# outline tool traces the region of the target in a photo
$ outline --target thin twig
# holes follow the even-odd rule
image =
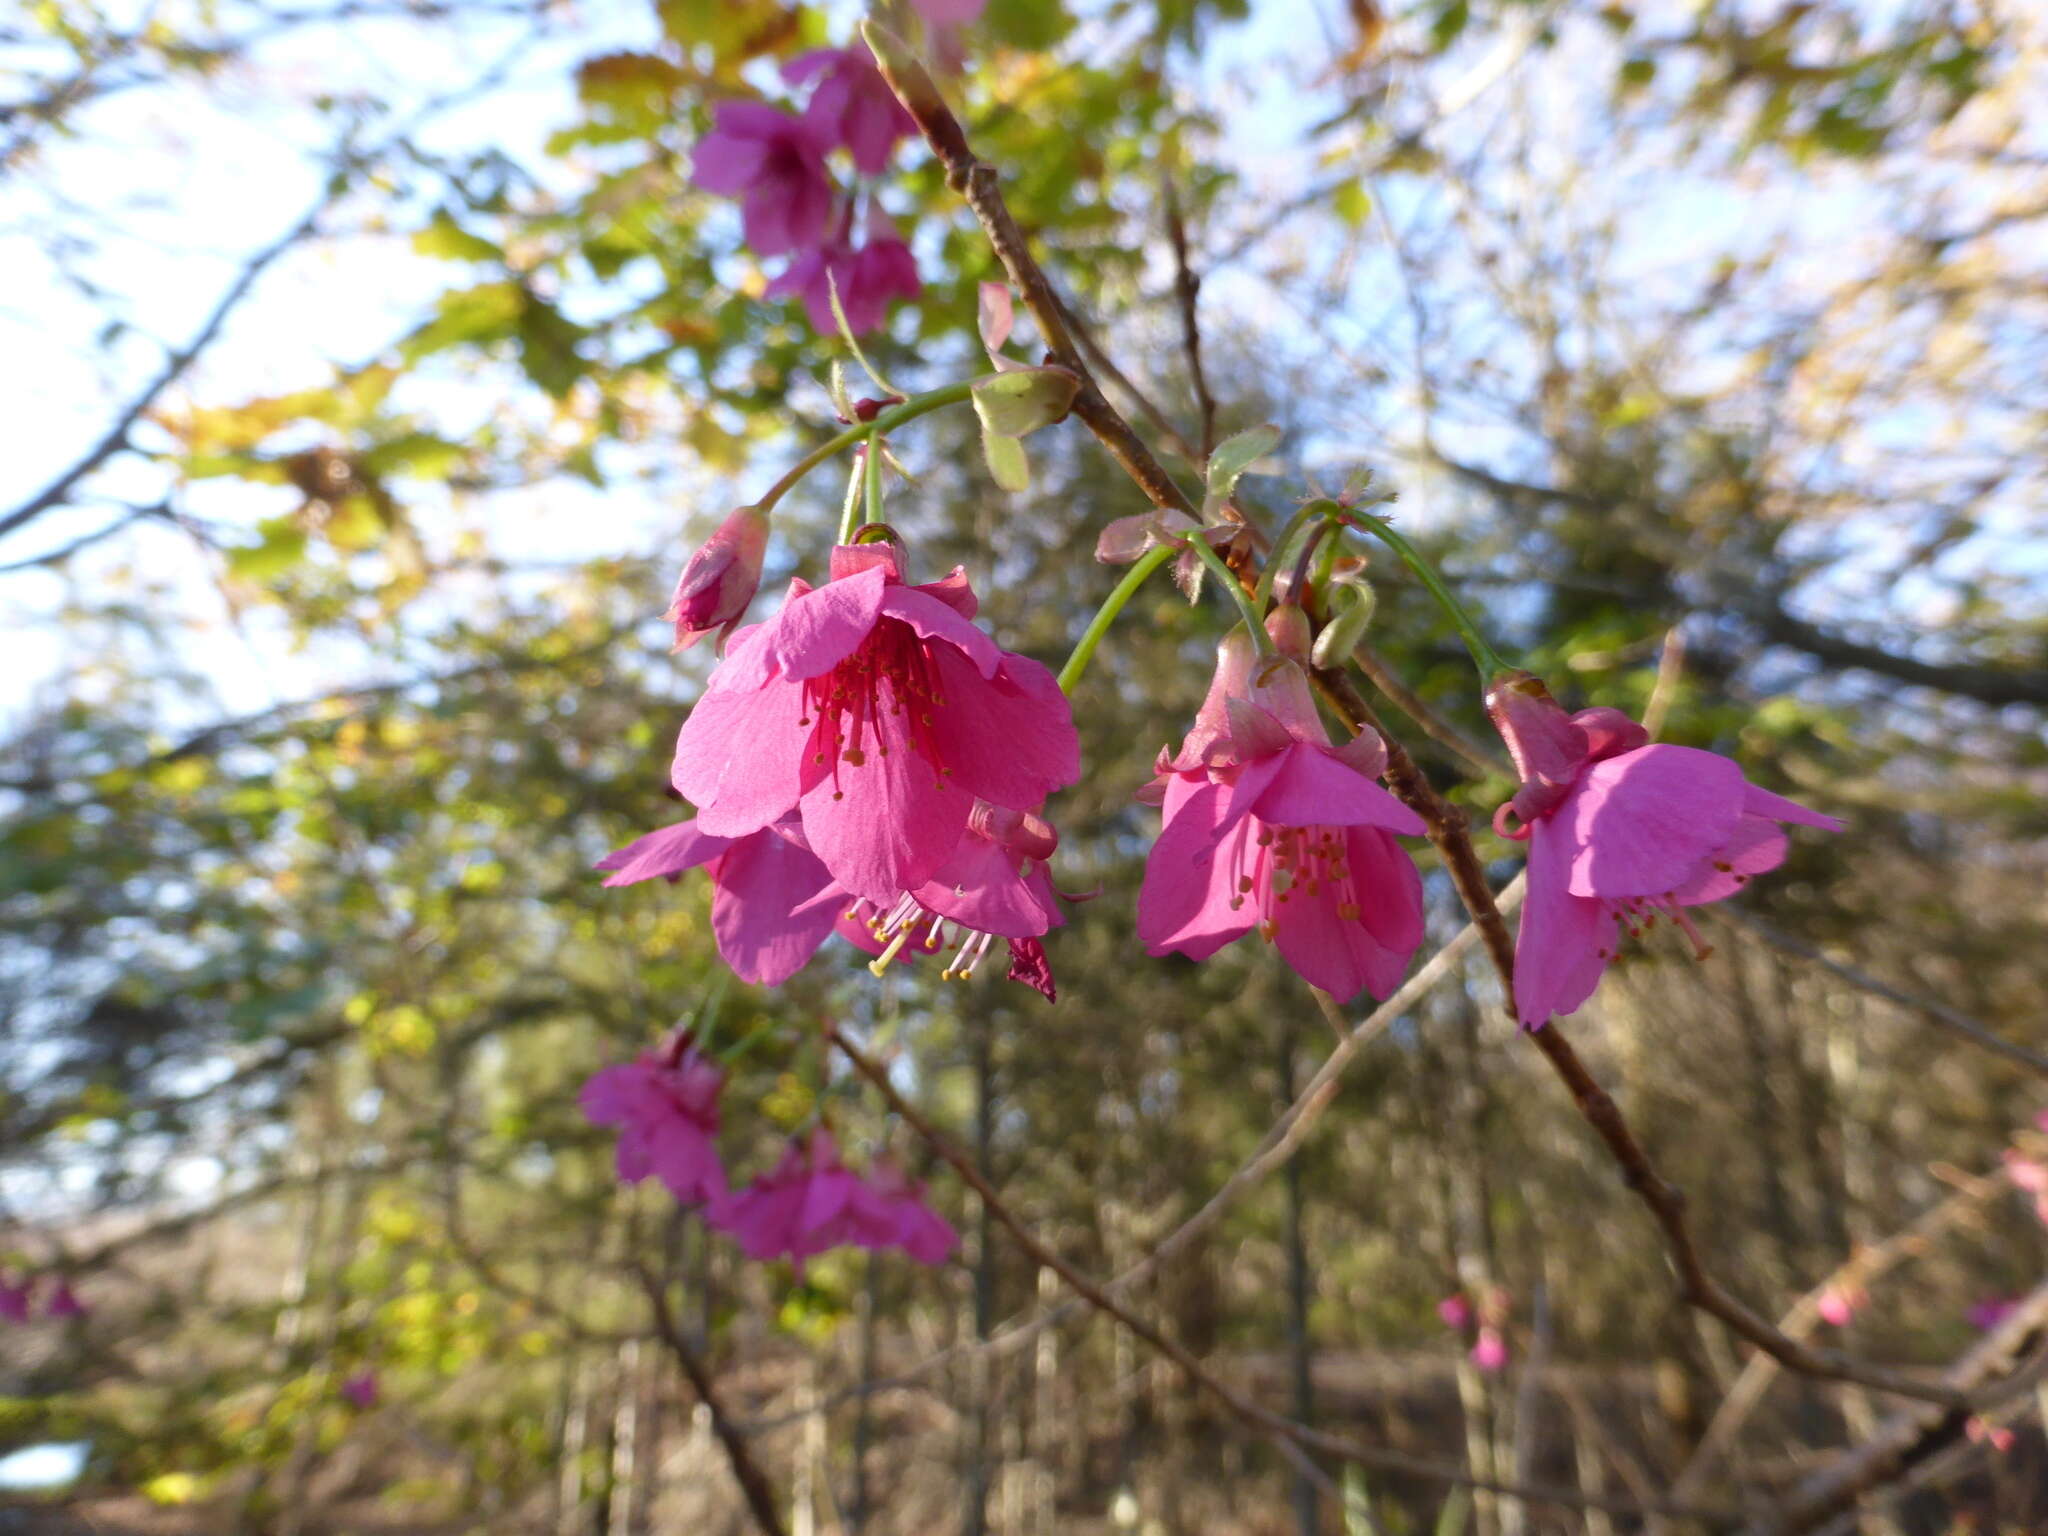
[[[1175,265],[1175,277],[1183,339],[1183,345],[1199,415],[1201,456],[1205,463],[1215,445],[1216,403],[1208,388],[1203,363],[1198,311],[1200,279],[1191,266],[1186,228],[1174,181],[1170,173],[1163,181],[1165,217]]]
[[[1864,991],[1921,1015],[1974,1043],[2048,1076],[2048,1056],[2025,1046],[2005,1040],[1979,1021],[1943,1002],[1904,991],[1857,968],[1831,958],[1819,948],[1789,934],[1739,908],[1728,907],[1715,914],[1726,921],[1746,928],[1774,947],[1813,962]]]
[[[648,1298],[656,1331],[677,1361],[709,1415],[712,1429],[725,1451],[732,1472],[760,1529],[769,1536],[785,1536],[773,1489],[753,1457],[745,1439],[719,1401],[708,1368],[677,1324],[659,1280],[642,1268],[640,1278]]]
[[[1369,645],[1361,643],[1353,653],[1353,661],[1381,693],[1397,708],[1411,719],[1429,736],[1445,747],[1480,775],[1509,775],[1512,771],[1509,762],[1498,753],[1490,750],[1438,714],[1416,694],[1406,684]]]
[[[1684,1195],[1661,1176],[1620,1110],[1583,1063],[1555,1020],[1526,1034],[1563,1081],[1582,1117],[1589,1123],[1659,1227],[1678,1280],[1681,1299],[1712,1316],[1792,1370],[1815,1377],[1856,1382],[1880,1390],[1954,1407],[1962,1400],[1954,1390],[1915,1375],[1813,1348],[1788,1337],[1724,1289],[1707,1270],[1689,1229]],[[1460,896],[1484,937],[1507,997],[1513,997],[1514,948],[1469,836],[1465,813],[1442,800],[1399,743],[1387,737],[1389,787],[1423,819]],[[1333,706],[1354,730],[1379,729],[1377,719],[1344,672],[1319,668],[1315,679]]]
[[[1033,1262],[1054,1272],[1095,1309],[1113,1318],[1181,1369],[1192,1383],[1221,1402],[1233,1414],[1272,1437],[1290,1441],[1303,1450],[1340,1457],[1366,1465],[1570,1507],[1603,1507],[1640,1515],[1645,1508],[1631,1500],[1611,1500],[1574,1488],[1475,1478],[1459,1463],[1414,1456],[1305,1426],[1254,1401],[1214,1376],[1191,1351],[1119,1302],[1104,1287],[1069,1264],[1011,1210],[973,1160],[902,1096],[883,1066],[832,1025],[825,1036],[880,1093],[892,1112],[960,1177]],[[1651,1507],[1706,1521],[1727,1523],[1728,1512],[1661,1502]]]
[[[975,157],[960,125],[929,74],[903,41],[871,21],[861,25],[887,84],[916,122],[945,171],[948,185],[961,196],[980,222],[992,248],[1032,316],[1056,363],[1075,373],[1082,383],[1071,408],[1155,506],[1195,516],[1197,509],[1098,387],[1066,324],[1063,305],[1002,197],[994,168]]]

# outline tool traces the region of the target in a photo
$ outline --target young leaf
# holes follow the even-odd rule
[[[1282,435],[1279,427],[1267,424],[1238,433],[1218,444],[1208,459],[1206,478],[1209,498],[1218,503],[1230,496],[1237,482],[1256,460],[1276,447]]]
[[[1079,388],[1079,379],[1061,367],[1021,368],[987,377],[972,385],[972,401],[986,431],[1018,439],[1065,416]]]
[[[984,429],[982,436],[984,453],[992,476],[1000,487],[1014,494],[1028,489],[1030,482],[1029,465],[1020,441],[1016,438]]]

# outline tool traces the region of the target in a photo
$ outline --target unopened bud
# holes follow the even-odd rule
[[[686,649],[711,631],[734,628],[759,587],[769,527],[768,517],[756,508],[746,506],[731,514],[686,564],[665,617],[675,623],[675,650]]]
[[[1366,633],[1376,608],[1376,595],[1371,586],[1361,585],[1339,586],[1331,597],[1336,610],[1315,639],[1312,655],[1314,665],[1319,668],[1331,668],[1339,666],[1354,653]]]
[[[1297,604],[1289,602],[1275,607],[1266,616],[1265,627],[1269,637],[1280,654],[1300,663],[1307,663],[1310,653],[1310,625],[1305,611]]]

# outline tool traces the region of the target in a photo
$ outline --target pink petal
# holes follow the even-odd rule
[[[1276,717],[1247,699],[1231,697],[1223,701],[1228,733],[1214,745],[1219,750],[1208,755],[1213,758],[1241,762],[1284,752],[1297,743]]]
[[[1743,809],[1747,814],[1765,817],[1781,822],[1790,822],[1834,832],[1845,831],[1846,823],[1838,819],[1812,810],[1789,799],[1745,783],[1744,788]]]
[[[719,865],[712,908],[712,924],[721,957],[743,979],[762,985],[778,985],[806,964],[832,929],[843,900],[824,865],[814,854],[767,830],[740,841]]]
[[[767,157],[766,147],[758,140],[740,137],[723,131],[713,131],[699,140],[693,151],[691,180],[698,188],[720,195],[733,196],[743,193],[758,180]]]
[[[904,622],[925,639],[951,645],[971,660],[984,679],[994,677],[1005,655],[987,635],[961,615],[953,606],[915,587],[894,585],[881,597],[880,612]]]
[[[956,566],[947,576],[936,582],[917,584],[913,590],[923,593],[951,607],[964,619],[974,619],[978,610],[978,601],[963,566]]]
[[[1746,814],[1739,818],[1731,841],[1703,863],[1695,874],[1672,893],[1674,900],[1687,906],[1722,900],[1740,891],[1750,878],[1778,867],[1786,855],[1789,840],[1774,822],[1761,816]]]
[[[1421,878],[1413,860],[1389,832],[1370,826],[1352,828],[1346,837],[1346,853],[1363,925],[1381,946],[1403,958],[1404,966],[1424,938],[1423,896]]]
[[[693,818],[650,833],[598,860],[593,869],[614,871],[603,883],[606,888],[635,884],[656,877],[674,878],[715,858],[731,845],[731,840],[701,833]]]
[[[1514,992],[1518,1016],[1527,1028],[1540,1028],[1551,1016],[1572,1013],[1594,992],[1615,945],[1615,918],[1599,901],[1573,896],[1569,890],[1571,846],[1553,820],[1532,824],[1526,876],[1527,885],[1516,950]]]
[[[1690,879],[1701,861],[1729,842],[1742,811],[1744,783],[1739,767],[1729,759],[1697,749],[1654,744],[1591,765],[1551,820],[1568,833],[1574,848],[1568,886],[1573,896],[1618,898],[1667,894]]]
[[[1253,813],[1268,824],[1292,827],[1352,825],[1375,825],[1409,835],[1422,835],[1426,829],[1420,818],[1381,786],[1338,760],[1330,749],[1294,741],[1284,753],[1277,774],[1253,807]]]
[[[791,599],[772,622],[771,654],[784,676],[805,680],[826,673],[853,653],[874,629],[883,601],[887,572],[880,567],[872,567],[855,575],[831,582],[802,596]]]
[[[1232,812],[1229,789],[1190,775],[1171,788],[1165,825],[1147,860],[1138,901],[1138,937],[1152,955],[1177,951],[1197,960],[1205,959],[1249,930],[1258,916],[1250,901],[1238,901],[1234,870],[1252,867],[1245,855],[1254,827],[1249,819]]]
[[[915,888],[912,894],[923,907],[979,931],[1013,939],[1041,936],[1053,925],[1036,894],[1019,871],[1020,860],[984,837],[965,835],[931,880]]]
[[[1407,954],[1396,954],[1378,943],[1360,921],[1348,921],[1339,914],[1339,892],[1327,883],[1311,894],[1306,885],[1298,882],[1286,893],[1287,900],[1275,903],[1275,943],[1285,960],[1305,979],[1343,1004],[1365,989],[1382,998],[1398,988],[1407,967]]]
[[[804,703],[800,684],[780,679],[755,692],[709,690],[693,709],[679,733],[670,779],[677,791],[698,808],[699,831],[731,838],[755,831],[781,818],[798,803],[806,749],[816,725],[803,725]]]
[[[1053,792],[1079,779],[1079,744],[1069,703],[1052,674],[1037,661],[1009,654],[993,678],[984,678],[972,662],[948,645],[930,651],[946,705],[933,711],[932,731],[941,760],[951,771],[948,783],[995,805],[1015,810],[1035,810]]]
[[[964,830],[974,796],[954,778],[941,778],[902,734],[901,716],[880,717],[889,737],[887,753],[872,750],[859,768],[841,761],[835,778],[828,773],[806,788],[801,801],[805,837],[828,870],[851,893],[887,909],[903,891],[925,884],[953,851]]]

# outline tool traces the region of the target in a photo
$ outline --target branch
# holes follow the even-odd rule
[[[1516,1483],[1472,1476],[1461,1463],[1413,1456],[1308,1427],[1253,1401],[1212,1374],[1193,1353],[1121,1304],[1107,1290],[1065,1261],[1012,1211],[969,1156],[935,1128],[895,1087],[886,1068],[855,1045],[836,1024],[827,1028],[826,1037],[879,1092],[891,1110],[944,1161],[949,1164],[1034,1263],[1052,1270],[1093,1308],[1113,1318],[1181,1369],[1190,1381],[1225,1406],[1231,1413],[1274,1439],[1288,1441],[1301,1450],[1335,1456],[1365,1465],[1492,1491],[1533,1501],[1641,1515],[1647,1506],[1560,1486]],[[1658,1501],[1647,1508],[1725,1525],[1731,1521],[1727,1512]]]
[[[1716,914],[1722,920],[1746,928],[1776,948],[1811,961],[1862,990],[1919,1014],[1982,1047],[2048,1076],[2048,1055],[2006,1040],[1970,1016],[1942,1002],[1904,991],[1859,969],[1829,957],[1820,948],[1784,932],[1740,908],[1728,907]]]
[[[1061,299],[1034,258],[999,189],[995,169],[974,156],[957,118],[945,103],[935,82],[902,41],[870,20],[861,29],[890,88],[915,121],[945,171],[948,185],[970,206],[1046,343],[1054,361],[1075,374],[1082,383],[1071,408],[1157,508],[1198,516],[1197,509],[1101,391],[1072,338]]]
[[[1612,1098],[1597,1083],[1554,1020],[1526,1034],[1567,1087],[1577,1107],[1657,1223],[1678,1279],[1681,1300],[1712,1316],[1789,1368],[1814,1377],[1847,1381],[1952,1407],[1962,1401],[1959,1393],[1914,1375],[1812,1348],[1785,1335],[1722,1288],[1705,1267],[1688,1227],[1685,1196],[1660,1175]],[[1513,996],[1514,947],[1470,840],[1465,814],[1439,797],[1398,742],[1387,738],[1389,788],[1423,818],[1460,896],[1487,943],[1506,996]],[[1379,727],[1375,716],[1344,672],[1319,668],[1315,680],[1338,713],[1355,731]]]
[[[1215,444],[1216,405],[1207,384],[1203,365],[1197,301],[1201,282],[1190,265],[1186,228],[1174,182],[1170,175],[1164,179],[1164,200],[1167,228],[1175,262],[1175,282],[1183,335],[1183,346],[1199,411],[1201,456],[1205,463]]]
[[[745,1440],[717,1398],[710,1372],[677,1324],[669,1308],[661,1283],[643,1269],[640,1276],[648,1298],[657,1332],[675,1358],[710,1416],[712,1429],[722,1445],[735,1478],[760,1529],[769,1536],[785,1536],[773,1490],[752,1455]]]

